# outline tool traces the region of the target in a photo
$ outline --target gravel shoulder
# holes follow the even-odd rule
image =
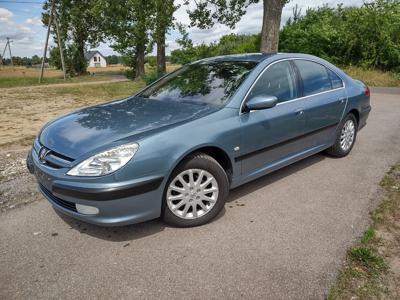
[[[102,228],[82,223],[57,214],[45,200],[34,191],[35,183],[17,162],[24,157],[23,152],[4,153],[6,162],[1,165],[2,170],[9,167],[9,163],[16,161],[16,175],[0,182],[0,190],[15,194],[15,200],[7,200],[7,206],[16,206],[0,214],[0,298],[8,299],[31,298],[86,298],[203,299],[239,298],[252,299],[323,299],[336,279],[348,248],[362,235],[369,225],[368,212],[378,204],[374,199],[380,199],[378,185],[384,175],[400,158],[400,94],[382,90],[372,94],[372,111],[366,127],[359,133],[356,145],[348,158],[334,159],[321,154],[316,155],[232,191],[224,210],[218,219],[205,226],[187,229],[166,228],[159,220],[118,228]],[[23,204],[22,196],[34,203]]]

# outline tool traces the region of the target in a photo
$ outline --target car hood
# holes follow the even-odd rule
[[[219,109],[215,106],[196,104],[174,101],[161,101],[135,97],[129,98],[97,106],[86,108],[77,112],[69,114],[54,121],[45,126],[42,131],[39,138],[42,145],[58,153],[73,159],[99,148],[120,140],[129,138],[133,141],[153,132],[204,116]]]

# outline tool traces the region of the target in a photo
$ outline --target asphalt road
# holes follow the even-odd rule
[[[395,90],[378,89],[372,96],[372,110],[367,126],[359,133],[357,142],[351,154],[344,159],[335,159],[319,154],[232,191],[224,211],[218,219],[205,226],[188,229],[178,229],[165,226],[158,220],[128,227],[105,229],[81,223],[59,215],[43,200],[0,215],[0,298],[82,298],[216,299],[237,298],[260,299],[323,299],[335,279],[347,248],[368,226],[368,213],[378,193],[378,183],[390,166],[400,159],[400,94]]]

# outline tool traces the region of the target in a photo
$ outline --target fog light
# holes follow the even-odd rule
[[[76,204],[76,208],[79,213],[90,215],[95,215],[99,213],[99,209],[96,207],[79,204]]]

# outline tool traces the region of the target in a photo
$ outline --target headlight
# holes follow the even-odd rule
[[[67,175],[76,176],[100,176],[109,174],[119,169],[129,162],[130,159],[134,156],[138,149],[139,145],[135,143],[120,146],[95,155],[91,157],[80,163],[69,171],[68,170]]]

